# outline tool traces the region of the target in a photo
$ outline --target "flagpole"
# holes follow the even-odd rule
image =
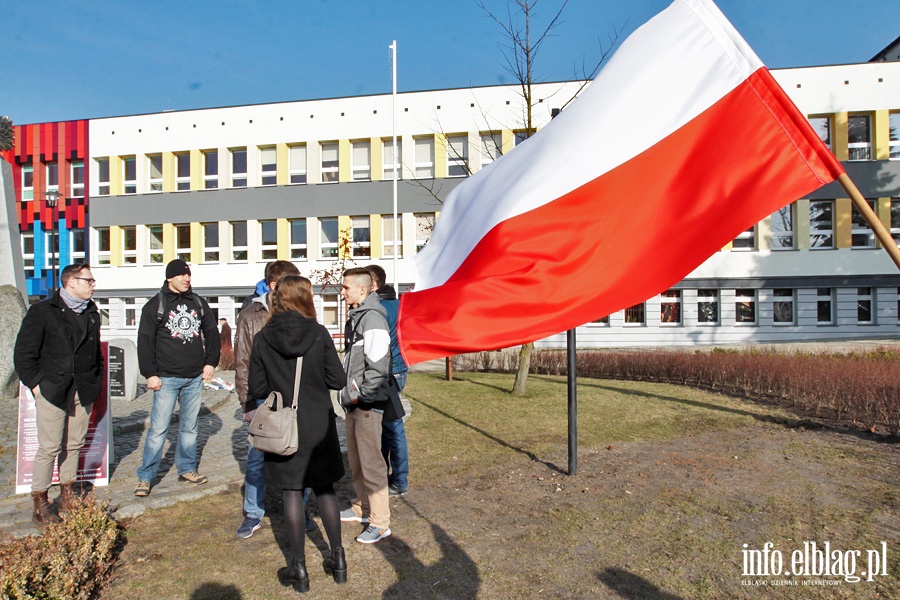
[[[843,188],[848,194],[855,207],[863,216],[879,241],[888,253],[899,270],[900,268],[900,249],[898,249],[897,243],[894,239],[847,174],[843,173],[837,179]]]
[[[394,39],[390,45],[392,60],[392,155],[393,167],[392,171],[393,175],[392,179],[393,195],[393,248],[392,252],[393,260],[393,282],[396,288],[396,292],[399,294],[398,257],[398,185],[398,173],[401,162],[397,154],[396,115],[397,76],[396,65],[396,59],[397,43]]]
[[[567,359],[568,363],[567,374],[568,422],[568,475],[575,475],[577,471],[577,398],[576,375],[576,329],[573,328],[567,331]]]

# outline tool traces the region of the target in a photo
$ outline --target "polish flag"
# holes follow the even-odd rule
[[[537,134],[458,186],[448,197],[429,243],[416,257],[416,290],[402,296],[397,330],[402,352],[408,364],[461,353],[504,348],[547,337],[641,302],[671,287],[739,234],[778,209],[839,177],[843,168],[737,31],[710,0],[677,0],[630,36],[580,97]]]

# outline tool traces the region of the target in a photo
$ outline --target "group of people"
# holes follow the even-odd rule
[[[340,292],[350,309],[344,332],[343,364],[328,330],[317,322],[311,282],[290,261],[269,262],[257,294],[239,314],[234,348],[235,384],[246,422],[250,423],[259,406],[273,390],[290,400],[299,374],[298,413],[299,448],[288,457],[248,448],[245,474],[244,517],[236,536],[247,539],[262,525],[266,484],[282,491],[285,523],[292,557],[277,575],[282,584],[303,592],[310,588],[305,562],[305,534],[316,526],[305,507],[312,490],[331,550],[322,565],[338,584],[347,581],[347,565],[341,537],[341,522],[358,522],[365,527],[354,539],[363,544],[373,544],[391,535],[389,498],[408,492],[408,452],[399,392],[405,386],[407,369],[397,345],[396,328],[399,302],[381,267],[355,268],[345,271]],[[100,394],[103,381],[99,310],[91,300],[96,284],[88,264],[75,264],[63,269],[60,289],[28,310],[16,341],[14,363],[22,383],[34,393],[37,416],[38,446],[32,488],[35,523],[44,524],[60,521],[48,498],[54,463],[58,458],[60,483],[59,513],[70,509],[76,494],[78,455],[84,443],[93,403]],[[197,436],[203,384],[214,376],[222,342],[216,320],[206,300],[192,290],[190,266],[178,258],[167,264],[164,285],[144,306],[138,330],[138,365],[154,398],[134,495],[148,497],[161,461],[163,448],[176,402],[179,406],[179,430],[174,460],[179,482],[200,486],[209,480],[197,470]],[[337,390],[339,402],[346,412],[346,443],[354,493],[350,507],[340,512],[334,486],[345,474],[330,390]]]

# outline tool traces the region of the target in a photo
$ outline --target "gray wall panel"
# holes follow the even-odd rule
[[[849,176],[865,198],[900,197],[900,161],[865,161],[863,162],[847,162],[841,163]],[[833,182],[808,195],[809,199],[824,199],[845,198],[849,197],[838,182]]]

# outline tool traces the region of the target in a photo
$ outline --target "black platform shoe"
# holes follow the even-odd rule
[[[305,559],[294,559],[289,565],[278,570],[278,578],[282,586],[286,587],[291,586],[296,591],[302,593],[310,592],[310,586],[308,573],[306,568]]]
[[[343,546],[332,550],[331,557],[326,557],[323,562],[323,566],[326,573],[332,576],[336,584],[343,584],[347,582],[347,567],[345,555]]]

